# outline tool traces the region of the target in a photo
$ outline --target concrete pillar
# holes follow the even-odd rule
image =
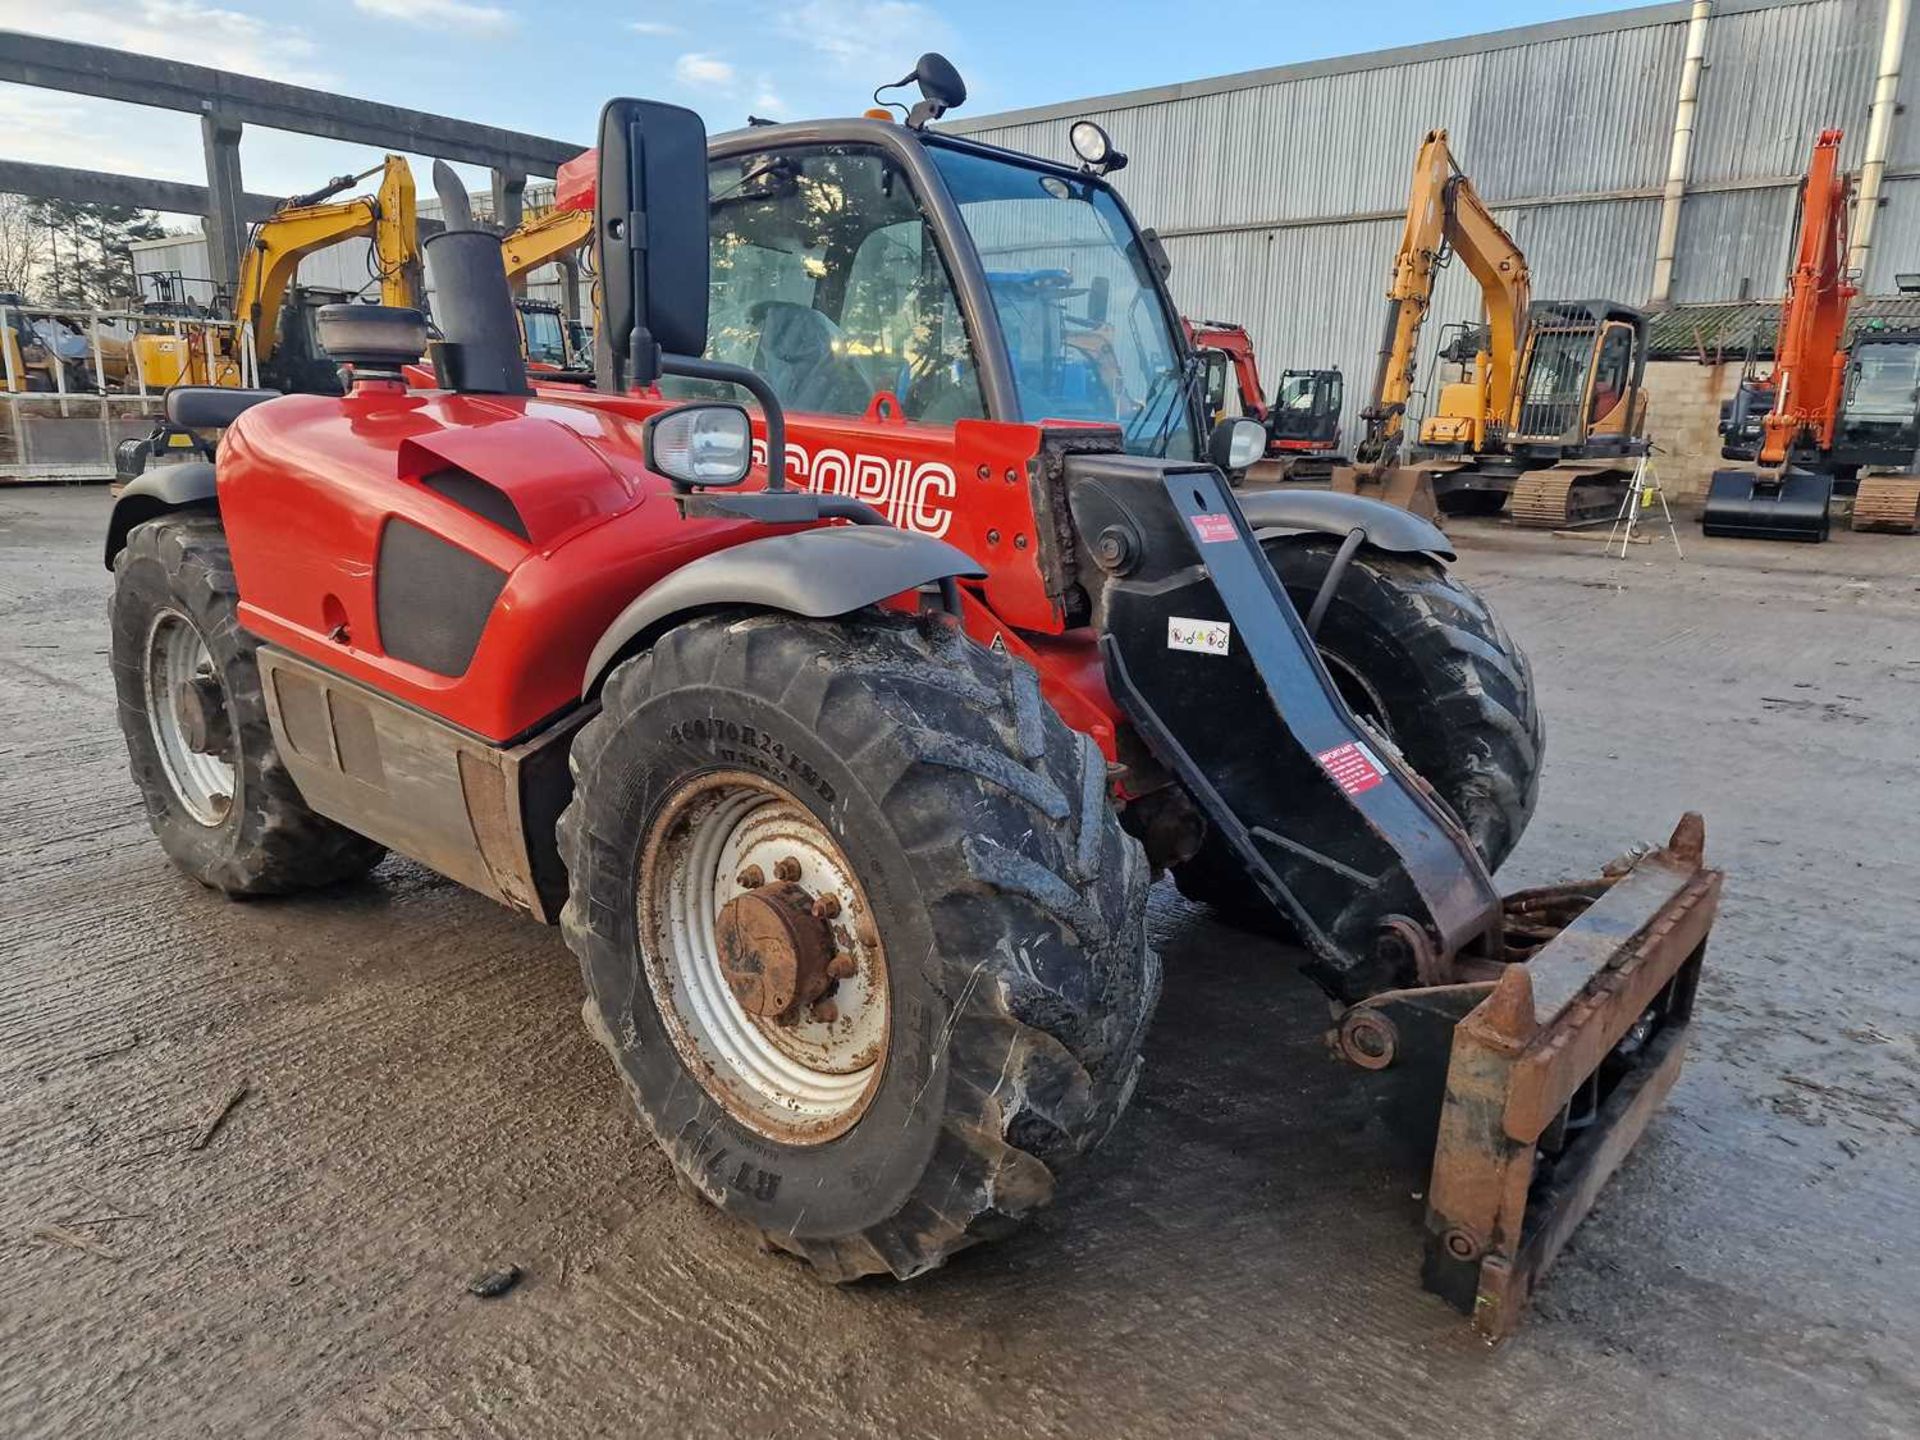
[[[239,149],[243,128],[241,122],[211,110],[202,113],[201,122],[207,181],[207,202],[204,220],[212,282],[231,291],[235,285],[246,243],[247,228]]]
[[[525,188],[529,177],[521,170],[495,168],[492,172],[493,220],[500,233],[506,234],[519,227],[523,217]],[[525,294],[525,276],[513,278],[509,285],[516,298]]]

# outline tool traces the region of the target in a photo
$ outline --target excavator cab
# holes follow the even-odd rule
[[[1642,313],[1608,301],[1536,303],[1533,307],[1528,343],[1522,362],[1517,401],[1508,431],[1508,442],[1519,453],[1556,459],[1632,453],[1639,439],[1646,409],[1641,389],[1645,366],[1647,323]]]
[[[1344,380],[1339,369],[1287,369],[1284,373],[1268,416],[1269,448],[1283,450],[1321,450],[1333,448],[1339,435],[1344,399]]]
[[[1865,332],[1855,341],[1848,360],[1844,394],[1833,447],[1836,460],[1851,466],[1910,467],[1920,446],[1920,330]]]

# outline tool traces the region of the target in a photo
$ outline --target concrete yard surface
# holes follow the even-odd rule
[[[153,842],[127,772],[106,658],[103,490],[0,490],[0,1436],[1164,1436],[1897,1436],[1920,1428],[1920,745],[1920,539],[1841,534],[1824,547],[1705,541],[1688,525],[1684,563],[1663,542],[1611,560],[1596,543],[1461,524],[1461,566],[1531,653],[1548,720],[1548,763],[1538,817],[1502,879],[1509,887],[1582,874],[1698,807],[1728,884],[1702,987],[1696,1048],[1670,1102],[1548,1279],[1517,1339],[1493,1351],[1417,1283],[1423,1176],[1387,1146],[1357,1084],[1323,1052],[1324,1002],[1281,952],[1159,889],[1152,916],[1168,979],[1140,1090],[1114,1138],[1024,1231],[915,1282],[825,1286],[677,1186],[580,1019],[581,977],[559,937],[398,858],[365,883],[292,901],[231,904],[176,874]],[[525,1278],[504,1297],[476,1299],[468,1280],[511,1263]]]

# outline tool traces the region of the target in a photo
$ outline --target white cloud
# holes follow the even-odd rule
[[[737,72],[732,64],[709,53],[695,52],[681,55],[675,62],[673,76],[681,85],[693,88],[731,90],[737,82]]]
[[[682,33],[681,26],[659,21],[638,20],[630,22],[627,27],[631,32],[645,36],[672,36]]]
[[[468,3],[464,0],[353,0],[354,7],[363,13],[424,28],[453,28],[479,34],[499,34],[514,29],[518,23],[518,17],[500,6]]]
[[[192,62],[213,68],[312,86],[333,86],[338,77],[312,64],[319,51],[309,35],[297,26],[272,23],[252,15],[190,0],[132,0],[128,3],[75,0],[55,8],[41,0],[0,0],[0,26],[57,38]]]
[[[778,11],[777,28],[784,36],[809,46],[832,63],[838,71],[871,87],[895,79],[909,71],[920,54],[950,42],[953,33],[943,20],[926,6],[910,0],[803,0]]]
[[[773,118],[783,117],[790,112],[790,107],[783,97],[775,90],[770,82],[763,77],[756,90],[750,108],[753,113]]]

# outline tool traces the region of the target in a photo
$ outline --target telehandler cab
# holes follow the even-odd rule
[[[233,896],[286,893],[364,875],[389,847],[562,930],[585,974],[585,1014],[672,1164],[708,1198],[830,1278],[920,1274],[1048,1201],[1059,1173],[1109,1132],[1133,1093],[1161,977],[1144,919],[1155,871],[1280,937],[1337,1003],[1331,1047],[1432,1143],[1426,1282],[1499,1337],[1677,1075],[1720,876],[1703,866],[1700,820],[1584,882],[1501,897],[1490,878],[1532,809],[1541,736],[1526,663],[1477,596],[1446,574],[1446,537],[1406,511],[1328,492],[1235,494],[1226,480],[1264,441],[1244,420],[1205,436],[1177,314],[1131,216],[1103,176],[1118,160],[1096,127],[1075,127],[1081,165],[1056,164],[926,129],[965,92],[946,61],[924,56],[907,123],[863,119],[758,127],[708,141],[691,111],[621,99],[602,114],[596,216],[604,352],[599,387],[529,390],[497,239],[471,226],[457,182],[446,188],[448,230],[425,242],[442,341],[409,310],[350,307],[325,318],[350,393],[273,398],[236,414],[214,465],[172,466],[130,486],[110,520],[112,660],[132,770],[163,848],[186,873]],[[1034,254],[1108,308],[1118,368],[1095,367],[1059,324],[1031,327]]]

